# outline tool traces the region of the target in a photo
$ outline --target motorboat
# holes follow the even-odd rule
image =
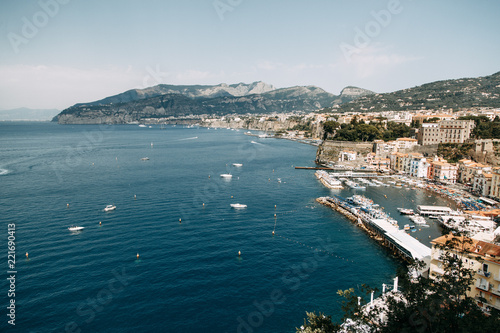
[[[412,215],[414,214],[414,210],[413,209],[397,208],[400,213],[400,214],[405,215]]]
[[[232,175],[230,174],[221,174],[220,177],[225,178],[232,178]]]
[[[145,161],[149,160],[149,157],[145,157],[140,159],[143,161]]]
[[[414,215],[409,218],[416,224],[421,225],[427,224],[426,223],[426,221],[424,217],[417,214]]]
[[[229,205],[233,208],[241,209],[239,208],[246,208],[247,206],[248,205],[237,203],[233,204],[231,204]]]
[[[240,163],[233,163],[232,165],[236,167],[241,167],[244,165]]]
[[[68,230],[72,232],[75,232],[80,231],[84,229],[84,227],[78,226],[70,226],[72,227],[68,227]]]
[[[107,205],[104,209],[104,211],[111,211],[116,209],[116,206],[114,205]]]

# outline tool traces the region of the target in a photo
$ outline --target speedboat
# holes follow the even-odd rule
[[[140,159],[143,161],[145,161],[149,160],[149,157],[145,157]]]
[[[233,163],[232,165],[236,167],[240,167],[244,165],[240,163]]]
[[[116,209],[116,206],[112,205],[107,205],[104,209],[104,211],[111,211]]]
[[[236,204],[231,204],[229,205],[233,208],[245,208],[248,206],[244,204],[234,203]]]
[[[232,175],[230,174],[221,174],[220,177],[225,178],[232,178]]]
[[[72,232],[81,231],[83,228],[84,230],[84,227],[76,226],[70,226],[72,227],[68,227],[68,230]]]

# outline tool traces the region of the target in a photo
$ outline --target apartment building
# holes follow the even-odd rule
[[[500,246],[490,243],[464,237],[460,237],[457,246],[446,250],[451,254],[460,258],[466,267],[475,270],[475,277],[474,285],[470,286],[471,290],[468,292],[468,296],[474,298],[478,303],[478,305],[488,310],[488,308],[495,308],[500,310]],[[432,246],[431,250],[430,277],[435,278],[440,275],[444,274],[442,255],[444,254],[443,246],[447,245],[447,241],[451,239],[452,235],[446,235],[435,239],[431,242]]]
[[[469,139],[475,126],[475,122],[472,120],[443,120],[437,123],[423,123],[419,129],[417,137],[419,143],[423,145],[429,145],[443,143],[463,143],[468,139]]]
[[[454,164],[449,164],[446,160],[439,158],[435,157],[429,164],[427,178],[431,180],[443,182],[455,183],[457,179],[458,167]]]

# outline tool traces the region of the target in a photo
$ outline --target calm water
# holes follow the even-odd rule
[[[294,166],[312,166],[317,148],[289,141],[246,136],[240,131],[171,127],[166,129],[131,126],[76,126],[45,123],[0,123],[0,200],[3,234],[0,243],[6,254],[7,224],[16,224],[16,331],[23,332],[161,332],[291,332],[303,323],[305,311],[319,310],[340,319],[340,300],[335,291],[366,283],[379,288],[382,283],[391,283],[399,264],[385,250],[337,213],[315,202],[315,198],[333,193],[316,180],[313,171],[295,170]],[[393,214],[404,200],[408,208],[420,203],[433,203],[441,200],[428,197],[424,191],[377,187],[364,192]],[[4,306],[8,304],[6,262],[1,287]],[[438,232],[436,226],[414,233],[423,239]],[[70,233],[67,229],[71,224],[86,227],[81,233]],[[248,209],[232,210],[230,203],[247,203]],[[5,306],[0,329],[8,328]],[[116,204],[117,210],[110,212],[102,211],[107,204]],[[218,176],[223,173],[232,173],[232,179],[227,181]],[[337,193],[346,197],[353,191],[344,190]],[[231,163],[244,163],[239,169]]]

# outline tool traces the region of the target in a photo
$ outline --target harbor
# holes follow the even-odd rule
[[[345,199],[339,196],[323,197],[317,198],[317,202],[332,208],[345,216],[354,223],[364,230],[373,238],[392,251],[394,254],[407,261],[418,260],[430,261],[431,249],[414,238],[399,228],[397,221],[393,219],[369,199],[365,197],[361,196],[357,198],[355,196]]]
[[[396,255],[406,261],[419,260],[429,261],[431,251],[429,242],[451,229],[462,231],[486,241],[493,240],[496,224],[490,217],[471,214],[460,209],[471,207],[478,209],[490,208],[487,201],[471,196],[462,196],[457,198],[461,193],[460,189],[430,184],[398,175],[394,176],[356,173],[352,172],[328,172],[324,170],[317,170],[315,176],[330,190],[330,194],[316,199],[316,201],[335,210],[343,215]]]

